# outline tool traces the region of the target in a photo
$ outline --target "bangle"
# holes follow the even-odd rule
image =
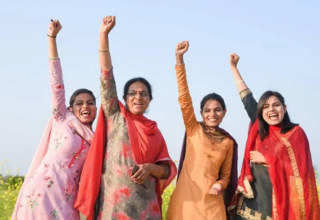
[[[109,48],[103,50],[99,50],[99,52],[105,52],[109,51]]]
[[[240,82],[244,82],[244,80],[240,80],[235,83],[236,85],[240,83]]]
[[[160,171],[158,175],[158,176],[160,179],[163,175],[163,169],[164,169],[162,165],[160,165]]]
[[[58,36],[52,36],[48,34],[47,35],[47,36],[52,38],[56,38]]]
[[[54,58],[49,58],[49,60],[59,60],[61,58],[57,57],[52,57]]]

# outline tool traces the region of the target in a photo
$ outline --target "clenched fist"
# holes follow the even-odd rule
[[[52,36],[53,37],[57,36],[57,35],[62,28],[61,24],[60,24],[59,20],[51,20],[49,26],[48,35]]]
[[[229,57],[231,67],[235,67],[236,69],[239,60],[240,58],[236,53],[232,53]]]
[[[116,17],[114,16],[108,16],[104,17],[100,28],[100,32],[106,35],[108,35],[115,25],[116,23]]]
[[[176,47],[176,56],[183,56],[186,51],[188,50],[189,46],[189,42],[187,41],[183,41],[179,43],[178,43]]]

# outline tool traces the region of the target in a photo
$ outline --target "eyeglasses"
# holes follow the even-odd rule
[[[136,97],[139,93],[140,96],[144,98],[144,97],[148,97],[149,95],[149,93],[144,91],[140,92],[132,91],[133,92],[129,92],[127,95],[131,97]]]

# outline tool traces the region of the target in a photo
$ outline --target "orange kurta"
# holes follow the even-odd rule
[[[210,195],[209,191],[214,183],[219,182],[222,186],[222,190],[226,189],[229,183],[232,164],[233,150],[233,141],[227,137],[216,134],[217,138],[212,140],[205,134],[201,125],[196,119],[187,83],[185,67],[183,64],[176,67],[176,74],[178,83],[179,95],[179,101],[187,134],[187,143],[186,154],[179,180],[175,189],[171,197],[167,216],[167,220],[226,220],[226,214],[225,207],[222,195]]]

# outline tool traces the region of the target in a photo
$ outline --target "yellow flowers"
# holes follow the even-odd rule
[[[23,182],[23,177],[14,176],[10,176],[10,171],[7,163],[7,159],[3,159],[5,160],[0,163],[1,164],[0,169],[0,220],[4,220],[11,219],[11,215],[13,211],[18,194],[20,189]],[[2,176],[2,175],[6,175],[7,176]]]
[[[0,174],[0,220],[10,219],[18,194],[22,184],[22,178],[16,177],[11,177],[6,181]]]
[[[173,192],[175,187],[176,181],[176,179],[167,187],[162,195],[162,201],[163,199],[162,208],[162,214],[163,220],[166,220],[166,217],[169,204],[171,195]]]

